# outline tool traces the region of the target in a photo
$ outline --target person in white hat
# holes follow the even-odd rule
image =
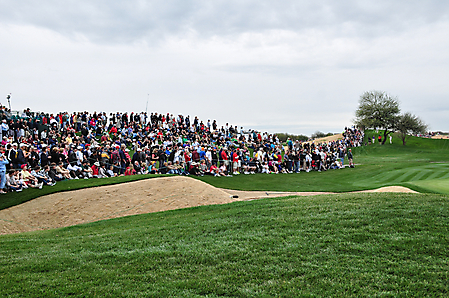
[[[80,166],[81,166],[84,159],[84,156],[82,151],[80,151],[84,148],[82,146],[79,146],[75,148],[79,150],[76,150],[75,154],[77,159],[77,165]]]

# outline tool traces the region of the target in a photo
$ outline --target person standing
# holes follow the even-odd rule
[[[353,157],[353,155],[351,149],[348,150],[348,155],[347,153],[350,168],[354,168]]]
[[[338,156],[340,159],[340,167],[344,168],[344,162],[345,152],[343,148],[342,147],[341,145],[338,150]]]
[[[8,134],[9,127],[6,120],[2,120],[2,122],[0,126],[1,130],[1,135],[2,137],[7,136],[7,132]]]
[[[0,153],[0,194],[4,194],[6,193],[4,190],[6,182],[6,164],[10,163],[9,162],[2,153],[1,155]]]

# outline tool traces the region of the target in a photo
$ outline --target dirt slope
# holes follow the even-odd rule
[[[53,194],[41,197],[17,206],[0,211],[0,234],[6,234],[48,229],[70,226],[78,224],[131,215],[162,211],[197,206],[215,204],[223,204],[241,200],[246,200],[267,197],[273,197],[293,195],[313,195],[326,193],[307,192],[303,193],[293,192],[271,192],[259,191],[251,192],[219,189],[201,181],[191,178],[179,176],[175,177],[163,177],[109,186],[105,186]],[[396,191],[404,192],[408,189],[396,189]]]

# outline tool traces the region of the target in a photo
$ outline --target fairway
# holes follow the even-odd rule
[[[417,186],[423,189],[424,190],[432,191],[433,192],[449,194],[449,179],[445,178],[447,179],[436,179],[432,180],[416,181],[408,182],[407,184],[411,186]],[[444,178],[446,177],[441,177]]]
[[[447,196],[412,194],[344,194],[309,197],[278,198],[201,207],[126,217],[60,229],[4,236],[0,236],[0,295],[14,297],[110,296],[121,297],[297,297],[303,296],[340,297],[379,296],[440,297],[448,295],[449,249],[447,228],[449,224],[449,201]]]
[[[227,189],[256,190],[263,194],[275,191],[317,191],[338,193],[316,196],[273,198],[197,207],[123,217],[58,229],[0,236],[0,295],[14,297],[110,296],[123,297],[348,297],[372,296],[448,297],[449,247],[449,159],[448,140],[428,140],[411,137],[410,146],[394,145],[376,145],[354,148],[356,167],[322,172],[270,175],[262,174],[227,177],[194,177],[216,187]],[[129,187],[128,193],[137,200],[137,187],[118,184],[159,176],[155,174],[104,179],[66,181],[42,190],[28,190],[21,196],[15,193],[4,197],[2,209],[52,193],[46,200],[65,214],[48,215],[46,220],[63,219],[67,211],[88,207],[98,213],[107,212],[98,219],[116,217],[109,214],[133,214],[139,208],[159,203],[168,198],[169,209],[192,206],[182,199],[187,196],[174,197],[175,186],[161,185],[153,178],[152,192],[162,187],[166,193],[160,197],[149,195],[150,201],[136,201],[134,206],[121,199],[117,189]],[[393,185],[409,187],[423,194],[370,193],[345,193]],[[80,206],[73,205],[71,193],[57,194],[65,191],[109,184],[109,188],[85,190],[80,196],[83,201]],[[32,205],[30,216],[36,216],[39,203],[37,199]],[[93,206],[91,200],[98,200],[102,196],[112,199]],[[217,190],[226,194],[218,203],[232,202],[228,192]],[[197,200],[203,205],[205,191],[200,190]],[[61,205],[63,196],[70,200]],[[83,193],[95,194],[92,199]],[[175,201],[184,204],[175,207]],[[134,184],[143,185],[144,181]],[[122,209],[112,208],[119,205]]]
[[[372,185],[379,185],[379,186],[388,184],[399,185],[405,182],[423,181],[439,179],[443,179],[449,178],[449,164],[444,163],[440,164],[435,163],[420,166],[410,167],[405,168],[396,170],[386,171],[382,173],[375,175],[370,178],[358,180],[354,183],[355,186]],[[440,190],[445,190],[441,193],[449,193],[447,190],[442,189]]]

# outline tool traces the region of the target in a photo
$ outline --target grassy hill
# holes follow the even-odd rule
[[[448,271],[449,237],[447,231],[449,224],[449,197],[435,194],[421,195],[407,194],[340,194],[323,196],[268,199],[214,206],[208,206],[128,217],[61,229],[4,236],[0,236],[0,295],[4,297],[60,297],[64,296],[87,297],[107,296],[120,297],[297,297],[303,296],[340,297],[379,296],[442,297],[449,294]]]
[[[393,144],[388,143],[384,145],[374,144],[353,149],[355,163],[359,164],[353,169],[348,168],[337,170],[332,170],[325,172],[315,172],[295,174],[286,174],[270,175],[264,174],[248,176],[241,175],[224,179],[215,177],[201,177],[200,179],[215,186],[223,188],[246,190],[311,191],[350,192],[350,191],[371,189],[393,185],[402,185],[423,192],[433,192],[449,194],[449,189],[433,187],[436,181],[441,184],[449,182],[449,140],[436,140],[411,137],[406,146],[403,146],[399,138],[395,135]],[[374,132],[368,132],[367,137],[371,136]]]

